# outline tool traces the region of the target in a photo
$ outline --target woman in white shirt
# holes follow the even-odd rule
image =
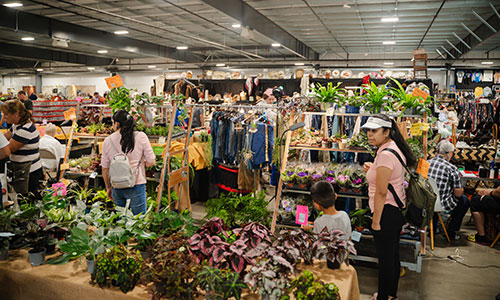
[[[57,132],[57,128],[54,124],[50,123],[45,127],[45,135],[40,139],[40,143],[39,148],[41,149],[45,149],[54,154],[56,158],[56,161],[50,160],[46,160],[42,159],[42,164],[44,168],[53,169],[57,168],[58,164],[65,154],[65,150],[66,146],[61,144],[54,136],[55,136]]]

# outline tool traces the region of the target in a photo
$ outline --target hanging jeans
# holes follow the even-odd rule
[[[378,295],[377,300],[387,300],[389,296],[397,297],[397,293],[400,274],[400,260],[399,256],[400,236],[402,228],[404,224],[404,218],[399,208],[389,204],[385,204],[380,221],[381,230],[376,231],[372,230],[375,242],[379,268],[378,277]]]
[[[257,124],[257,132],[253,133],[251,137],[251,148],[253,155],[249,169],[252,170],[259,169],[263,167],[272,162],[273,149],[274,145],[273,126],[269,125],[261,124]]]
[[[147,208],[146,197],[146,189],[145,184],[138,184],[131,188],[115,189],[114,187],[112,190],[112,194],[114,202],[116,206],[125,207],[128,199],[130,199],[130,208],[135,216],[140,213],[146,213]]]

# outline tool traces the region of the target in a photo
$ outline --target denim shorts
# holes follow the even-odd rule
[[[131,209],[134,215],[141,213],[145,213],[147,209],[146,196],[146,184],[140,184],[130,188],[117,189],[113,188],[112,190],[112,194],[114,202],[116,206],[125,207],[128,199],[130,199],[130,205],[129,209]]]

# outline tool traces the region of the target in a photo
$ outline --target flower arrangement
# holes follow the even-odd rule
[[[294,171],[290,170],[289,171],[285,171],[281,176],[283,181],[284,182],[291,187],[295,184],[296,178],[297,177]]]
[[[336,178],[336,182],[339,187],[342,188],[349,188],[351,183],[350,176],[346,174],[339,174]]]
[[[309,183],[310,181],[310,177],[308,173],[304,171],[302,171],[297,173],[297,180],[298,184],[301,189],[305,189]]]

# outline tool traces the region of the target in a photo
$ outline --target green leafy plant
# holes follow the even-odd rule
[[[411,95],[412,94],[407,94],[405,89],[397,79],[389,78],[396,84],[397,88],[391,87],[390,89],[390,93],[394,101],[394,108],[397,110],[401,109],[401,114],[404,114],[405,109],[415,108],[419,106],[419,98]]]
[[[255,291],[263,297],[267,294],[272,299],[281,299],[282,297],[287,295],[287,291],[290,286],[290,281],[289,276],[295,272],[291,264],[282,257],[278,255],[273,255],[260,261],[257,265],[251,267],[247,274],[245,276],[245,283],[247,283],[251,289]]]
[[[291,289],[296,300],[335,300],[340,299],[339,290],[335,284],[331,283],[325,283],[322,281],[314,274],[308,270],[306,270],[293,280],[291,284]]]
[[[131,103],[132,98],[130,94],[130,90],[124,87],[117,87],[119,88],[114,88],[110,90],[108,104],[112,109],[113,113],[118,110],[132,111],[131,110]]]
[[[196,282],[194,279],[201,267],[195,260],[194,256],[190,254],[188,238],[180,232],[167,237],[161,237],[156,240],[154,244],[151,257],[145,265],[142,271],[143,275],[142,282],[152,294],[152,299],[160,299],[164,297],[171,299],[193,299],[198,293],[196,286]]]
[[[101,287],[108,287],[112,286],[119,287],[122,292],[126,293],[133,290],[141,275],[141,270],[143,261],[141,256],[138,251],[134,251],[128,250],[124,245],[118,245],[99,255],[95,263],[95,268],[91,278],[93,283],[97,283]]]
[[[223,270],[207,266],[203,266],[202,270],[198,272],[195,278],[196,284],[207,293],[207,298],[214,299],[229,299],[231,296],[238,300],[240,299],[242,290],[248,286],[239,280],[239,275],[228,269],[223,269]]]
[[[351,225],[354,227],[359,228],[367,228],[370,226],[371,222],[371,218],[367,215],[370,210],[369,206],[367,208],[355,210],[349,212],[349,216],[351,221]]]
[[[222,193],[219,198],[209,199],[206,204],[206,219],[210,219],[214,217],[218,217],[224,221],[224,223],[231,227],[245,224],[251,222],[258,222],[267,226],[270,222],[271,212],[267,209],[268,203],[265,198],[265,193],[262,192],[255,195],[249,194],[241,196],[233,193],[226,194]]]
[[[381,109],[385,106],[391,107],[391,105],[385,97],[389,94],[389,90],[387,89],[385,85],[377,86],[375,83],[371,82],[369,87],[363,86],[363,90],[366,92],[365,96],[365,105],[369,110],[371,112],[376,113],[380,113]]]
[[[102,253],[105,251],[104,242],[104,236],[95,235],[91,237],[87,231],[79,227],[73,227],[65,241],[60,241],[58,244],[59,249],[64,253],[60,257],[54,258],[49,260],[48,263],[57,265],[66,263],[73,259],[76,259],[84,256],[91,260],[95,260],[97,255]]]
[[[331,103],[338,102],[339,106],[344,104],[343,103],[342,99],[345,99],[338,96],[342,94],[341,93],[345,92],[344,89],[340,88],[340,87],[342,83],[340,81],[334,88],[332,82],[329,82],[326,87],[321,85],[322,84],[317,83],[316,87],[313,90],[315,94],[315,95],[320,102],[326,103],[330,102]]]

